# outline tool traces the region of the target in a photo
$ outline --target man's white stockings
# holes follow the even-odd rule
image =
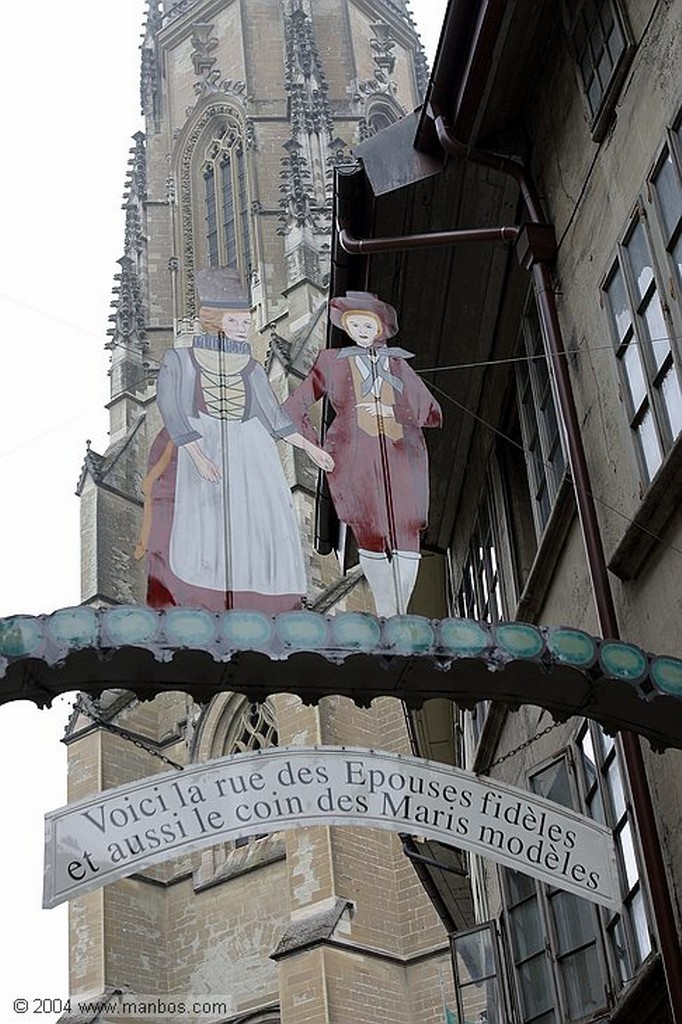
[[[394,551],[390,560],[386,554],[359,549],[360,563],[373,594],[377,616],[388,617],[398,614],[406,614],[409,602],[415,585],[421,556],[419,552],[409,551]]]

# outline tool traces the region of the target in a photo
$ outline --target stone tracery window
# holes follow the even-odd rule
[[[232,749],[226,749],[224,754],[231,754],[264,749],[278,745],[278,735],[273,713],[269,703],[245,702],[245,706],[235,723],[236,727],[233,731]]]
[[[367,120],[371,133],[374,134],[388,127],[395,122],[398,118],[393,107],[385,103],[375,102],[369,108],[367,114]]]
[[[225,754],[245,753],[278,745],[278,735],[273,713],[268,703],[245,702],[244,708],[236,719],[232,729],[232,736],[231,749],[225,749]],[[260,833],[249,837],[238,839],[234,842],[235,849],[263,837]]]
[[[234,125],[224,123],[216,128],[205,149],[201,170],[204,186],[204,214],[207,261],[209,266],[229,266],[238,268],[246,282],[251,266],[251,243],[250,239],[248,183],[244,147],[239,133]]]
[[[237,693],[223,693],[218,696],[202,714],[198,726],[192,753],[197,760],[202,760],[266,749],[278,745],[278,733],[274,709],[268,700],[261,703],[248,700]],[[243,865],[242,856],[249,856],[249,852],[240,848],[248,847],[255,853],[254,845],[268,834],[255,834],[238,840],[221,843],[201,853],[201,864],[196,879],[198,886],[209,885],[240,871]],[[265,855],[277,860],[282,855],[271,845]]]
[[[359,124],[359,134],[361,139],[366,139],[389,127],[401,118],[405,112],[388,92],[366,94],[363,99],[363,108],[362,117]]]

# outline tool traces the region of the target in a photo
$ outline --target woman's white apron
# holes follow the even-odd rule
[[[215,482],[202,479],[183,446],[178,449],[176,487],[170,547],[171,569],[178,578],[194,586],[221,591],[240,592],[245,591],[268,595],[306,593],[306,579],[297,521],[291,493],[286,483],[276,444],[260,420],[253,418],[243,422],[219,419],[200,413],[190,419],[191,426],[202,435],[199,443],[203,451],[220,467],[221,479]]]

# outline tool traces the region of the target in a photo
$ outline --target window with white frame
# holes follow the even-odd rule
[[[537,794],[588,814],[613,829],[618,860],[622,905],[614,912],[510,869],[501,870],[504,911],[502,918],[511,999],[517,1009],[516,1020],[536,1024],[586,1021],[614,1006],[652,950],[646,895],[643,887],[625,780],[617,743],[594,722],[584,722],[570,748],[530,774],[530,788]],[[461,958],[454,968],[461,1000],[483,996],[485,982],[496,973],[475,970]],[[480,928],[485,942],[496,943],[494,923],[488,922]]]
[[[531,877],[506,869],[503,873],[505,916],[515,993],[521,1021],[537,1024],[557,1024],[561,1021],[576,1021],[584,1019],[606,1006],[604,975],[604,953],[601,941],[597,908],[586,901],[555,887],[538,885]],[[534,792],[570,807],[575,807],[576,795],[571,778],[568,758],[562,755],[533,774],[530,781]]]
[[[623,9],[620,0],[565,0],[564,6],[568,32],[577,65],[593,135],[597,140],[603,136],[620,86],[634,49]]]
[[[462,1022],[479,1021],[489,1024],[503,1024],[507,1019],[501,968],[498,955],[498,944],[493,922],[481,927],[452,935],[450,939],[456,984],[457,1020]]]
[[[610,737],[595,723],[585,723],[578,736],[578,782],[585,811],[590,816],[607,825],[613,830],[617,853],[623,906],[615,913],[602,909],[600,913],[607,938],[607,950],[618,988],[630,981],[653,948],[647,918],[647,908],[636,848],[632,815],[627,797],[624,773],[616,741]]]
[[[669,133],[665,146],[647,182],[647,195],[639,201],[603,287],[620,375],[624,402],[632,434],[641,475],[645,486],[650,483],[682,429],[682,400],[679,339],[675,332],[682,324],[679,295],[682,284],[682,183],[679,128]]]
[[[543,904],[543,916],[550,924],[549,940],[560,1019],[580,1020],[599,1010],[606,1004],[604,951],[601,937],[597,906],[561,889],[546,885],[540,895]],[[575,807],[577,801],[570,774],[568,757],[561,757],[537,771],[530,778],[531,788],[535,793],[569,807]]]
[[[557,497],[566,464],[552,377],[549,370],[538,313],[533,296],[531,296],[524,311],[520,341],[520,353],[524,358],[516,366],[517,397],[535,525],[538,537],[542,535]]]
[[[489,486],[486,486],[480,506],[463,568],[461,581],[456,601],[459,616],[496,623],[502,618],[504,613],[499,550],[494,505]]]
[[[655,215],[653,223],[658,230],[667,259],[667,264],[672,273],[670,293],[679,296],[682,285],[682,117],[675,127],[667,132],[666,142],[649,178],[650,188],[647,193],[654,205]]]

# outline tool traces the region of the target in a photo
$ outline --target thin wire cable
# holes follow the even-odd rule
[[[508,364],[527,360],[546,359],[546,355],[542,353],[536,355],[513,357],[495,360],[488,360],[442,366],[427,367],[416,371],[421,374]],[[46,318],[84,334],[95,340],[100,340],[100,335],[96,335],[88,329],[57,317],[45,310],[0,291],[0,297],[33,311]],[[628,347],[663,344],[682,340],[682,335],[671,334],[667,336],[641,341],[633,337],[628,343]],[[146,362],[152,362],[160,365],[161,361],[120,341],[107,341],[104,346],[110,349],[118,348],[136,355],[142,355]],[[561,355],[568,356],[597,351],[609,350],[615,352],[616,346],[610,343],[609,345],[587,346],[565,350]]]
[[[436,385],[430,384],[432,388],[462,411],[477,421],[483,426],[522,452],[526,455],[533,456],[532,452],[522,444],[502,431],[468,408]],[[665,547],[682,556],[682,550],[671,542],[667,541],[654,531],[642,524],[638,523],[631,517],[591,491],[585,491],[593,500],[611,512],[617,515],[632,526],[654,539]],[[554,470],[554,466],[542,459],[542,463],[547,469]],[[574,487],[578,486],[574,480]]]
[[[465,369],[471,369],[548,359],[544,353],[539,354],[440,366],[423,368],[416,371],[419,375]],[[682,550],[642,524],[637,523],[630,517],[595,494],[590,493],[593,500],[673,551],[682,555]],[[49,312],[0,291],[0,297],[39,314],[44,317],[92,338],[98,337],[88,329],[57,317]],[[433,389],[485,427],[528,455],[532,454],[526,448],[482,418],[432,383]],[[74,416],[53,425],[50,429],[13,448],[0,453],[0,459],[8,457],[38,441],[49,434],[53,436],[55,431],[75,421],[87,412],[100,406],[92,404]],[[109,349],[120,348],[138,356],[143,356],[146,363],[153,362],[160,366],[161,361],[121,342],[114,341],[106,343]],[[596,351],[615,351],[615,346],[611,345],[591,346],[566,350],[560,355],[565,356]],[[126,390],[151,382],[152,374],[147,370],[143,375],[129,384]],[[671,334],[670,336],[652,339],[647,342],[652,345],[679,341],[681,336]],[[646,343],[634,338],[627,345],[641,346]],[[545,468],[554,468],[544,462]]]
[[[101,335],[95,333],[90,329],[63,319],[49,312],[6,293],[0,292],[0,299],[4,299],[31,311],[45,318],[86,336],[93,340],[101,341]],[[107,349],[119,348],[139,356],[143,355],[146,361],[154,362],[160,365],[161,361],[120,341],[109,341],[104,344]]]
[[[499,359],[480,361],[422,368],[415,371],[420,374],[443,372],[461,369],[470,369],[512,364],[522,362],[541,360],[548,360],[544,352],[531,355],[524,355]],[[599,351],[610,351],[616,355],[615,345],[611,344],[606,345],[590,346],[565,350],[558,354],[564,357]],[[628,344],[628,348],[632,346],[642,347],[646,344],[657,345],[679,340],[680,336],[672,335],[653,339],[646,342],[633,339]]]

